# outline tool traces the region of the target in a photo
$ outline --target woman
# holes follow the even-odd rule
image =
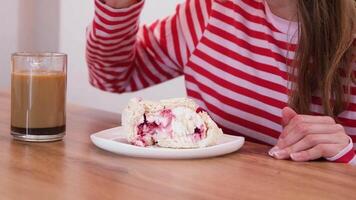
[[[134,91],[154,85],[184,74],[188,96],[197,101],[214,119],[226,133],[245,136],[248,140],[275,145],[268,153],[276,159],[291,159],[295,161],[306,161],[324,158],[330,161],[350,163],[356,163],[356,159],[352,139],[356,142],[356,87],[355,83],[356,67],[353,52],[353,39],[356,26],[355,0],[189,0],[178,6],[174,14],[149,26],[138,27],[138,19],[144,3],[144,0],[95,0],[96,9],[94,21],[88,30],[87,55],[91,85],[103,90],[118,93]]]

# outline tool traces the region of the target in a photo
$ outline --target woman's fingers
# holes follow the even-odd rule
[[[287,136],[291,130],[295,129],[297,125],[298,126],[302,126],[299,124],[335,124],[335,120],[333,118],[326,116],[318,116],[300,115],[296,115],[291,119],[287,125],[285,125],[283,130],[279,138],[283,138]]]
[[[274,153],[274,157],[278,159],[286,159],[290,158],[292,154],[308,150],[320,144],[335,144],[335,141],[338,141],[340,136],[340,135],[336,133],[334,134],[313,134],[307,135],[304,137],[299,141],[294,144],[283,149],[279,151],[275,151]]]
[[[301,123],[294,126],[294,128],[289,130],[288,134],[284,137],[279,139],[277,143],[277,146],[281,149],[285,148],[292,145],[296,143],[303,138],[308,135],[319,134],[327,134],[340,133],[344,132],[343,126],[338,124],[317,124],[305,123]]]
[[[294,153],[290,155],[292,160],[296,161],[303,162],[311,160],[315,160],[319,158],[323,157],[323,153],[324,149],[328,148],[328,144],[320,144],[310,149],[303,151],[295,153]]]
[[[342,144],[319,144],[314,147],[310,149],[304,151],[293,153],[290,155],[291,159],[295,161],[302,162],[309,161],[324,157],[330,157],[335,156],[335,148],[339,149],[343,149],[344,148]]]
[[[293,119],[296,115],[297,117],[297,113],[294,110],[289,107],[285,107],[284,109],[283,107],[282,114],[282,126],[284,127],[288,125],[291,119]]]

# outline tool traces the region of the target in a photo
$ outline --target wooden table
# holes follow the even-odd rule
[[[268,157],[266,153],[269,147],[247,142],[239,152],[217,158],[196,160],[154,160],[123,157],[98,149],[90,142],[89,135],[100,130],[114,127],[119,124],[119,116],[112,113],[71,105],[68,109],[67,135],[64,141],[52,143],[27,143],[14,141],[9,133],[10,109],[10,98],[8,94],[0,91],[0,200],[35,199],[77,199],[141,199],[165,200],[170,199],[230,199],[296,199],[300,200],[311,199],[356,199],[356,168],[347,165],[322,162],[296,163],[291,161],[278,161]]]

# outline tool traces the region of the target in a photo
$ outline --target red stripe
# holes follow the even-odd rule
[[[106,69],[115,68],[126,68],[131,66],[132,65],[132,61],[128,61],[119,63],[120,64],[116,63],[110,64],[104,63],[101,61],[91,57],[88,55],[87,54],[86,58],[88,62],[90,62],[94,63],[98,65],[101,65],[99,66]]]
[[[105,83],[112,84],[116,84],[121,83],[121,84],[126,82],[129,76],[129,71],[130,73],[129,69],[127,72],[123,72],[125,73],[125,76],[121,78],[116,78],[110,79],[100,74],[94,69],[90,66],[89,65],[90,73],[91,73],[95,75],[96,77],[101,78],[99,79],[105,82]]]
[[[355,156],[355,150],[352,148],[351,150],[341,157],[334,162],[343,163],[347,163],[351,161]]]
[[[214,50],[218,52],[224,52],[224,55],[228,55],[231,58],[246,65],[261,71],[276,75],[284,79],[284,80],[288,80],[288,74],[280,70],[276,67],[275,66],[264,63],[258,62],[250,58],[241,55],[237,52],[231,50],[219,44],[215,43],[209,39],[205,37],[201,40],[201,44],[202,43]],[[252,80],[256,78],[261,80],[265,82],[264,83],[259,85],[263,86],[267,84],[270,88],[282,93],[286,93],[289,91],[288,90],[285,86],[268,81],[265,80],[255,76],[253,76],[242,71],[232,67],[215,59],[215,63],[219,64],[214,66],[220,66],[220,64],[223,64],[227,67],[232,69],[230,70],[235,71],[239,71],[239,73],[244,73],[243,77],[249,76]],[[202,53],[199,49],[195,51],[197,51],[200,57],[206,59],[207,55],[200,55],[200,51]],[[215,58],[216,57],[218,56],[214,54]],[[208,60],[211,61],[212,57]]]
[[[130,42],[126,44],[121,44],[121,43],[113,45],[101,47],[101,45],[96,41],[94,41],[89,37],[87,41],[87,45],[93,49],[94,49],[103,53],[107,53],[118,52],[123,51],[121,50],[129,48],[133,49],[134,47],[135,42],[136,44],[136,40],[135,37],[132,41],[128,41]],[[128,38],[124,37],[122,41],[127,41],[133,37],[129,38]]]
[[[264,142],[248,136],[249,135],[243,134],[241,133],[236,130],[234,130],[227,128],[220,124],[218,124],[219,128],[221,128],[225,134],[235,135],[237,136],[241,136],[245,137],[246,140],[252,142],[263,144],[265,144],[270,145]],[[197,92],[193,90],[187,89],[187,93],[189,97],[192,97],[199,100],[204,101],[200,94]]]
[[[205,24],[204,20],[205,20],[202,11],[203,13],[201,5],[200,0],[195,0],[194,4],[195,2],[195,5],[196,13],[199,24],[199,29],[200,27],[201,32],[203,32],[205,28]]]
[[[174,47],[174,51],[177,58],[177,61],[182,68],[183,65],[183,61],[181,52],[181,48],[185,48],[183,47],[181,47],[179,41],[179,35],[177,27],[177,16],[175,16],[172,18],[171,25],[173,27],[171,27],[173,43]]]
[[[132,50],[128,50],[121,52],[117,52],[110,54],[102,54],[96,51],[93,51],[88,48],[87,47],[87,51],[91,54],[102,57],[103,58],[111,58],[121,56],[125,56],[131,54],[132,56]]]
[[[196,46],[198,42],[198,37],[196,32],[195,31],[195,27],[193,22],[192,15],[190,7],[187,6],[190,5],[191,0],[187,0],[186,3],[185,13],[186,15],[186,19],[188,27],[189,30],[185,30],[185,31],[189,31],[192,38],[192,43],[193,41],[194,46]]]
[[[212,0],[207,0],[205,1],[206,7],[206,8],[208,16],[210,16],[212,8]]]
[[[93,60],[98,61],[100,61],[102,63],[109,64],[115,66],[120,66],[121,65],[123,61],[121,60],[104,60],[99,57],[96,56],[92,54],[88,54],[88,57]],[[129,60],[128,58],[127,60]]]
[[[354,143],[356,143],[356,135],[349,135]]]
[[[139,78],[135,80],[140,81],[140,83],[141,83],[143,87],[139,89],[145,88],[149,86],[149,83],[147,82],[142,74],[142,72],[140,70],[136,69],[137,78]]]
[[[266,40],[271,43],[277,46],[278,47],[288,51],[295,51],[296,49],[296,45],[281,41],[276,39],[272,36],[263,32],[253,30],[249,28],[244,24],[236,20],[230,16],[226,16],[225,14],[217,12],[212,12],[212,17],[216,18],[226,23],[234,25],[235,28],[245,33],[251,37],[258,38],[256,39]]]
[[[222,3],[218,1],[217,2],[223,6],[235,11],[235,12],[239,14],[249,21],[256,23],[261,24],[267,27],[272,31],[276,32],[280,32],[279,30],[270,23],[264,18],[257,16],[247,12],[237,4],[231,1],[227,1],[226,3]],[[251,6],[262,11],[263,13],[265,10],[265,8],[263,4],[260,4],[256,6]],[[246,3],[246,1],[243,1],[248,5],[251,3]]]
[[[158,53],[156,49],[155,50],[152,44],[149,36],[151,35],[148,35],[153,33],[150,33],[148,29],[145,27],[143,27],[143,32],[144,42],[142,42],[142,45],[144,49],[149,50],[151,50],[149,51],[154,53],[152,54],[155,54],[150,56],[155,56],[154,58],[159,62],[164,63],[164,62],[161,57]],[[159,48],[159,44],[155,44],[158,46]],[[158,41],[154,41],[152,42],[156,42]]]
[[[217,99],[223,104],[229,105],[232,107],[243,111],[249,113],[256,115],[262,118],[264,118],[277,124],[281,124],[281,117],[277,116],[274,115],[259,108],[248,105],[233,99],[227,96],[223,95],[205,84],[203,84],[191,76],[190,75],[186,75],[186,81],[192,82],[193,83],[199,87],[199,89],[205,93],[210,95]]]
[[[161,82],[160,79],[153,74],[149,68],[148,70],[148,65],[142,60],[145,58],[141,58],[139,54],[137,54],[136,57],[137,61],[139,65],[136,67],[139,67],[146,76],[148,78],[153,81],[153,82],[157,84]]]
[[[138,89],[138,88],[134,80],[132,79],[128,82],[130,82],[131,90],[132,91],[137,91]]]
[[[224,69],[224,71],[230,74],[255,84],[272,90],[278,92],[282,94],[288,94],[288,88],[284,86],[262,79],[257,76],[254,76],[238,69],[237,67],[233,67],[212,57],[211,56],[206,54],[198,49],[195,51],[195,55],[199,57],[208,63],[212,66],[218,69]],[[247,58],[241,57],[237,55],[241,59],[245,59],[246,63],[246,65],[250,66],[254,66],[258,65],[257,63]],[[225,53],[229,55],[231,58],[236,57],[236,54],[233,52],[225,52]],[[204,39],[201,43],[206,43]],[[225,51],[221,51],[217,50],[220,52],[223,52]],[[267,67],[267,65],[263,65],[265,66]]]
[[[253,0],[242,0],[244,3],[256,9],[263,9],[264,7],[263,3]]]
[[[109,29],[101,25],[94,21],[95,28],[99,30],[108,34],[110,35],[105,37],[97,35],[95,36],[99,39],[108,40],[122,39],[125,36],[131,32],[136,32],[138,27],[134,26],[138,24],[137,23],[136,21],[133,21],[133,23],[126,25],[126,26],[115,29]]]
[[[150,56],[148,56],[148,58],[153,65],[156,70],[161,74],[164,76],[165,76],[166,80],[171,79],[174,77],[173,74],[168,73],[167,70],[163,69],[163,67],[167,68],[170,66],[161,66],[160,62],[159,64],[157,60]]]
[[[143,5],[144,4],[142,4],[138,6],[136,5],[132,8],[125,11],[118,9],[118,11],[116,12],[111,11],[103,6],[99,1],[100,0],[95,0],[95,4],[96,8],[100,9],[102,12],[111,17],[124,17],[136,11],[141,9]]]
[[[246,38],[242,39],[241,39],[236,35],[232,34],[213,25],[211,25],[206,28],[212,33],[213,33],[218,36],[224,36],[224,40],[225,39],[233,43],[250,51],[259,55],[262,55],[270,57],[284,64],[291,65],[292,61],[292,60],[285,57],[275,52],[274,52],[269,48],[264,48],[252,45],[246,41]],[[283,73],[283,78],[287,78],[288,77],[287,73]],[[268,45],[266,42],[266,46]]]
[[[159,43],[164,52],[168,52],[167,39],[166,27],[167,25],[166,20],[162,20],[160,23],[160,34]],[[149,29],[153,32],[154,30],[151,28]]]
[[[140,13],[141,12],[132,13],[129,15],[128,15],[126,19],[116,19],[115,21],[109,20],[102,16],[97,12],[95,10],[95,15],[100,21],[109,26],[113,26],[122,24],[130,21],[137,22],[137,18],[139,17]]]
[[[208,109],[217,115],[226,120],[245,127],[258,132],[268,135],[272,137],[277,138],[280,134],[280,132],[274,130],[256,123],[252,122],[226,112],[225,111],[221,109],[216,105],[211,104],[203,99],[200,99],[204,101]],[[186,80],[192,82],[192,83],[196,83],[198,82],[194,77],[187,75],[186,76]]]
[[[341,122],[341,124],[345,126],[350,127],[356,128],[356,119],[351,119],[339,117],[336,118]]]
[[[317,105],[322,106],[323,102],[322,104],[322,99],[320,97],[314,96],[312,98],[312,104],[313,104]],[[351,103],[351,101],[348,105],[347,109],[345,110],[350,111],[355,111],[356,113],[356,105],[355,103]]]
[[[238,84],[227,81],[227,80],[223,78],[225,77],[217,76],[208,71],[193,63],[189,63],[189,66],[198,71],[198,73],[210,79],[216,83],[230,90],[243,95],[251,98],[256,99],[268,105],[270,105],[281,109],[287,106],[287,103],[272,98],[258,93],[248,89],[244,88],[239,85]]]

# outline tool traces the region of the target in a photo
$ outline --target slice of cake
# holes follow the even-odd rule
[[[134,98],[129,101],[128,105],[124,110],[122,116],[122,123],[128,135],[127,136],[128,141],[132,144],[143,147],[156,145],[161,147],[176,148],[199,148],[214,145],[223,133],[222,131],[206,112],[199,108],[197,104],[193,100],[186,98],[182,98],[163,100],[156,102]]]

